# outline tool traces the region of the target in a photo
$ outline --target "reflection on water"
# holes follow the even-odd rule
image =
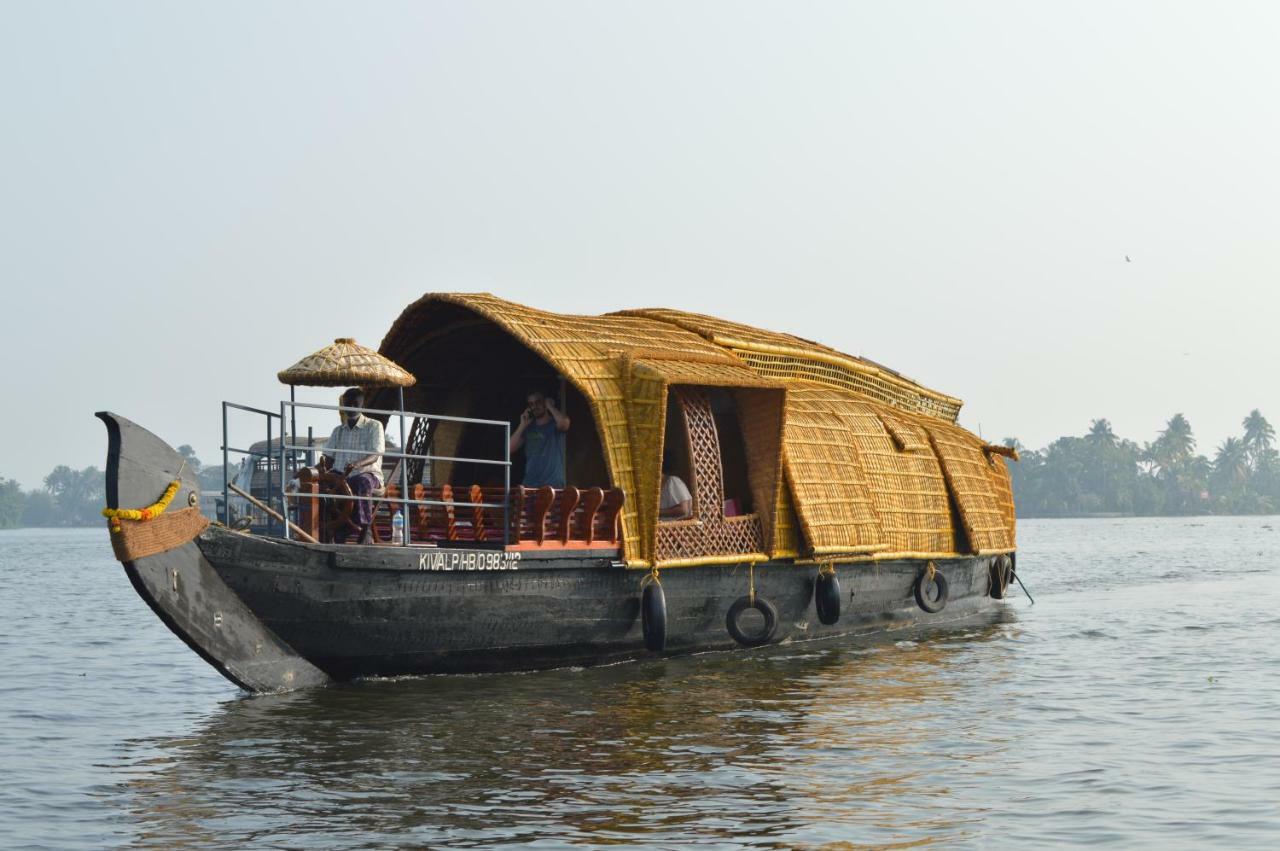
[[[526,847],[600,846],[801,848],[940,844],[1018,848],[1051,843],[1180,846],[1275,847],[1280,782],[1280,538],[1274,517],[1023,522],[1019,563],[1038,605],[1015,594],[998,622],[935,633],[898,633],[874,642],[812,643],[584,670],[370,682],[282,696],[241,696],[163,627],[129,587],[100,530],[0,533],[0,600],[17,601],[0,620],[0,797],[0,847]]]
[[[972,648],[1014,629],[1006,624],[930,636],[926,642],[897,638],[864,645],[800,645],[751,656],[713,653],[689,659],[537,674],[407,679],[232,701],[190,736],[124,743],[123,750],[163,754],[128,785],[126,802],[142,836],[167,845],[183,838],[206,843],[247,836],[237,825],[254,824],[251,838],[308,845],[354,841],[477,844],[523,843],[545,835],[595,843],[718,841],[786,845],[839,839],[851,825],[886,842],[964,836],[964,823],[949,818],[941,835],[929,801],[944,793],[938,759],[988,761],[1007,744],[1002,738],[946,740],[947,713],[975,700],[1008,671],[1000,660],[974,679]]]

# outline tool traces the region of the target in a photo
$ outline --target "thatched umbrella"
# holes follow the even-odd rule
[[[321,386],[336,386],[355,385],[364,387],[383,386],[407,387],[416,383],[416,378],[397,364],[374,351],[358,344],[351,338],[338,338],[332,344],[305,357],[292,366],[278,373],[279,381],[290,385]]]
[[[305,357],[293,365],[277,374],[280,381],[291,386],[291,431],[296,432],[294,387],[299,386],[326,386],[397,387],[399,400],[401,453],[406,451],[404,421],[404,387],[416,384],[416,377],[389,359],[370,349],[360,345],[353,338],[338,338],[331,344]],[[407,465],[400,465],[404,475],[403,486],[407,494]]]

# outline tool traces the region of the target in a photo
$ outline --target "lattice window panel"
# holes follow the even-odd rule
[[[656,548],[659,561],[680,561],[727,555],[749,555],[761,553],[763,549],[763,535],[759,517],[754,514],[726,518],[724,514],[724,495],[719,438],[707,391],[697,388],[673,387],[672,398],[680,408],[686,429],[693,482],[694,517],[690,520],[658,523]]]

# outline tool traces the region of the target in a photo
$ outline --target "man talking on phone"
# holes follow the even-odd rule
[[[556,408],[552,400],[541,391],[533,391],[527,395],[527,408],[521,413],[519,425],[510,438],[510,450],[513,454],[524,446],[526,463],[523,485],[533,488],[549,485],[555,488],[563,488],[565,484],[565,433],[570,429],[570,419]]]

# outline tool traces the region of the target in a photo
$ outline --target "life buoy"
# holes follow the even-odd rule
[[[1006,556],[1001,556],[993,559],[989,569],[990,579],[990,596],[995,599],[1003,599],[1006,595],[1011,576],[1011,560]]]
[[[914,594],[919,607],[927,613],[938,613],[944,609],[947,602],[949,590],[945,576],[930,563],[930,569],[923,570],[918,576],[914,585]],[[936,595],[930,593],[932,588],[936,588]]]
[[[729,609],[726,618],[726,628],[735,641],[746,647],[754,647],[762,645],[772,639],[777,627],[777,612],[775,607],[761,596],[744,595],[736,600]],[[749,635],[740,627],[739,618],[746,609],[754,609],[760,612],[764,618],[764,628],[756,634]]]
[[[661,586],[657,581],[651,581],[643,588],[641,605],[643,637],[646,649],[660,653],[665,649],[666,623],[666,615],[665,596]]]
[[[836,575],[833,571],[829,573],[819,573],[815,582],[814,595],[814,600],[818,618],[823,625],[832,625],[838,622],[841,612],[841,589]]]

